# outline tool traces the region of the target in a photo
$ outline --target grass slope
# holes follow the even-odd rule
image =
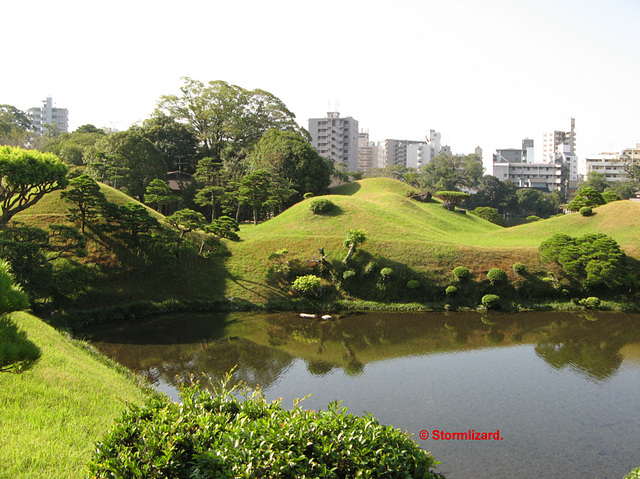
[[[0,478],[65,478],[86,477],[85,465],[89,458],[95,442],[111,427],[113,420],[123,412],[127,402],[142,404],[146,393],[129,378],[115,368],[33,316],[26,313],[13,313],[13,320],[41,350],[41,357],[31,368],[20,374],[0,373]]]

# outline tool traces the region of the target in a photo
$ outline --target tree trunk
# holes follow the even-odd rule
[[[343,260],[344,261],[342,261],[345,265],[353,255],[355,251],[356,247],[353,243],[349,247],[347,254]]]

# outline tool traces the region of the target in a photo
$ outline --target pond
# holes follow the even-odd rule
[[[261,386],[268,400],[283,398],[283,405],[290,408],[294,399],[312,394],[300,404],[309,409],[324,409],[332,400],[340,400],[353,414],[371,413],[382,422],[412,433],[414,440],[443,463],[436,468],[449,479],[511,477],[620,478],[640,464],[640,315],[617,313],[545,313],[489,314],[471,313],[379,313],[351,314],[329,321],[299,318],[295,313],[247,313],[182,315],[154,318],[135,323],[115,323],[96,326],[81,334],[104,353],[143,376],[172,398],[178,399],[178,384],[193,375],[220,378],[237,364],[233,380]]]

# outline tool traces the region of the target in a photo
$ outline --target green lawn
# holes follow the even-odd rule
[[[136,382],[102,359],[83,348],[80,343],[69,339],[32,315],[25,313],[13,313],[11,318],[41,350],[41,356],[31,368],[19,374],[5,372],[0,374],[0,478],[75,478],[86,477],[85,467],[96,441],[111,427],[113,420],[125,410],[127,402],[142,404],[146,394]]]

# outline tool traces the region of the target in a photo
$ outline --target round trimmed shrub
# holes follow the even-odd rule
[[[420,282],[416,280],[409,280],[406,285],[408,289],[416,289],[420,287]]]
[[[525,218],[525,222],[529,223],[531,222],[542,221],[540,220],[543,219],[536,215],[530,215]]]
[[[333,202],[328,199],[324,198],[319,198],[311,201],[309,206],[309,210],[316,214],[320,214],[328,212],[334,209],[335,205]]]
[[[393,269],[389,267],[386,267],[381,269],[380,274],[381,275],[383,279],[387,279],[393,275]]]
[[[447,295],[452,296],[450,295],[454,295],[457,293],[458,289],[456,286],[448,286],[445,291]]]
[[[498,307],[500,301],[500,297],[494,294],[487,294],[482,297],[481,301],[482,305],[486,307],[488,309],[494,309]]]
[[[591,207],[589,207],[585,206],[585,207],[580,208],[579,213],[583,216],[591,216],[593,215],[593,211]]]
[[[519,262],[518,262],[513,265],[513,270],[516,274],[521,275],[525,273],[526,271],[526,266],[523,264]]]
[[[487,277],[492,285],[496,285],[497,284],[506,282],[508,278],[506,272],[500,268],[492,268],[487,272]]]
[[[461,266],[459,266],[455,268],[454,267],[453,274],[457,279],[457,280],[461,282],[469,278],[470,276],[470,271],[467,267]]]
[[[261,477],[382,477],[393,478],[415,477],[435,479],[444,477],[432,471],[437,461],[401,430],[380,424],[373,416],[353,416],[336,401],[329,404],[327,410],[311,411],[298,407],[283,409],[280,400],[268,402],[260,391],[227,387],[231,375],[219,386],[214,384],[212,392],[197,385],[181,389],[182,404],[158,397],[149,398],[143,407],[131,406],[97,445],[88,466],[90,477],[140,477],[184,478]]]
[[[601,302],[601,300],[597,297],[588,297],[579,301],[580,304],[585,307],[589,309],[596,309],[600,306]]]
[[[322,282],[320,278],[314,275],[307,275],[296,278],[292,285],[292,290],[304,296],[311,297],[317,297],[321,296],[322,290]]]

